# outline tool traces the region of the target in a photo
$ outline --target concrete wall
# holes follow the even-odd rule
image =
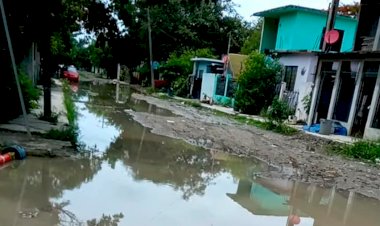
[[[297,14],[293,13],[289,13],[291,14],[286,14],[281,16],[279,22],[277,36],[275,48],[277,50],[300,50],[297,45],[294,45],[294,39],[298,34],[303,33],[296,30],[300,28],[298,28],[297,25]],[[294,32],[296,32],[296,33],[295,35]]]
[[[27,55],[25,57],[21,63],[21,67],[35,86],[36,86],[40,76],[40,64],[41,66],[40,59],[40,54],[38,50],[37,44],[33,43],[32,43]]]
[[[295,13],[290,13],[282,15],[280,17],[277,31],[272,30],[275,28],[273,21],[276,19],[265,18],[261,47],[261,52],[266,48],[273,50],[273,35],[276,35],[275,44],[275,50],[287,51],[292,50],[292,51],[301,50],[310,50],[319,51],[320,42],[322,37],[322,33],[323,29],[326,25],[327,16],[322,14],[318,14],[303,12],[299,12]],[[357,21],[346,17],[338,17],[336,21],[335,28],[340,29],[345,31],[341,51],[344,52],[348,52],[352,50],[354,46],[354,42],[357,25]]]
[[[264,25],[263,27],[261,40],[260,47],[260,51],[262,52],[266,49],[273,50],[271,49],[275,49],[276,45],[276,41],[277,35],[278,25],[275,19],[269,18],[264,18]]]
[[[286,66],[297,66],[298,68],[297,75],[295,83],[294,90],[295,91],[299,92],[298,105],[297,103],[296,115],[299,120],[307,120],[307,114],[304,108],[302,100],[303,98],[311,93],[317,66],[318,61],[318,57],[313,54],[293,54],[291,55],[283,56],[279,59],[280,63]],[[305,73],[303,75],[302,72],[304,69]]]

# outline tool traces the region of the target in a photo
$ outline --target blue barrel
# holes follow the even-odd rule
[[[24,148],[22,146],[18,145],[12,145],[14,146],[7,147],[1,151],[1,154],[12,153],[16,154],[15,155],[16,160],[22,160],[26,158],[26,152]]]

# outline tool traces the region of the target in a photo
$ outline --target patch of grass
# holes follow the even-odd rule
[[[172,99],[171,97],[165,94],[161,94],[156,97],[163,100],[167,100]]]
[[[64,141],[68,141],[72,143],[75,147],[77,144],[78,131],[76,128],[68,127],[69,128],[61,129],[62,130],[57,129],[53,129],[42,135],[42,137],[46,138],[47,139],[51,139]]]
[[[46,116],[42,113],[41,113],[37,115],[38,119],[49,122],[55,124],[59,123],[58,122],[59,113],[52,112],[50,117],[44,117]]]
[[[69,123],[69,127],[67,129],[59,130],[52,130],[48,132],[49,136],[52,137],[61,138],[58,140],[63,140],[70,141],[73,145],[77,147],[78,143],[79,129],[77,125],[77,115],[78,117],[77,111],[69,84],[66,80],[63,83],[64,105],[66,109],[67,113],[67,118]]]
[[[186,101],[184,102],[186,106],[187,105],[195,108],[202,108],[202,106],[199,102],[191,101]]]
[[[74,126],[76,124],[77,114],[75,104],[72,96],[72,92],[69,85],[67,81],[64,81],[63,84],[64,103],[67,113],[67,117],[70,126]]]
[[[284,135],[290,135],[288,136],[298,133],[298,130],[281,123],[277,123],[272,121],[261,121],[245,117],[245,116],[234,115],[230,115],[221,112],[215,111],[216,115],[222,116],[226,116],[235,120],[235,121],[262,129],[271,131]]]
[[[158,90],[152,87],[148,87],[147,89],[146,87],[146,93],[150,95],[154,93],[157,93],[158,91]]]
[[[328,152],[335,154],[342,155],[351,158],[363,160],[368,160],[374,163],[380,162],[380,144],[379,142],[369,141],[359,141],[352,144],[338,144],[330,145],[328,148]]]

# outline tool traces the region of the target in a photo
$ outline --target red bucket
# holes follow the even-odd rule
[[[4,164],[13,160],[14,155],[11,153],[6,153],[8,154],[0,155],[0,165]]]

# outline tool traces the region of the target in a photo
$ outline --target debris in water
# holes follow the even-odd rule
[[[176,121],[168,120],[166,121],[169,123],[174,124],[175,122]]]
[[[35,208],[31,209],[29,209],[22,211],[19,212],[20,216],[23,218],[27,219],[36,218],[38,215],[40,211],[39,209]]]

